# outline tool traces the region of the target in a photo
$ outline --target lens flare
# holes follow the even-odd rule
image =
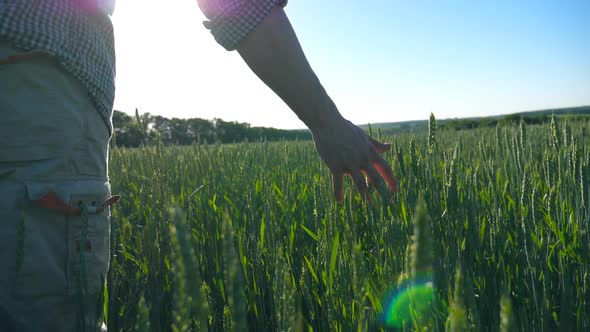
[[[423,317],[431,310],[435,295],[435,291],[432,280],[432,275],[430,274],[419,278],[409,279],[403,282],[383,301],[384,305],[381,320],[384,325],[391,328],[401,328],[410,324],[415,320],[419,321]]]

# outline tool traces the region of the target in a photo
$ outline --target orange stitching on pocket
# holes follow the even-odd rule
[[[82,209],[70,206],[63,201],[59,197],[55,192],[50,191],[40,198],[33,201],[36,205],[42,208],[47,209],[66,216],[82,216]],[[88,207],[86,212],[90,215],[102,213],[106,208],[111,206],[115,204],[120,200],[121,196],[117,195],[110,197],[102,203],[100,207]]]

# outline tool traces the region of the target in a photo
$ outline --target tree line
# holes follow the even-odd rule
[[[522,122],[527,125],[543,124],[550,123],[553,115],[554,116],[570,122],[584,122],[590,120],[590,114],[552,114],[548,113],[536,114],[521,114],[512,114],[500,117],[490,117],[475,119],[454,119],[445,121],[442,125],[441,128],[460,130],[481,128],[488,127],[494,127],[498,125],[517,125]]]
[[[158,144],[171,145],[211,144],[224,143],[233,143],[251,141],[311,140],[311,133],[306,130],[286,130],[263,127],[252,127],[247,123],[242,123],[233,121],[229,122],[219,119],[208,120],[199,118],[182,119],[176,118],[171,119],[161,116],[148,113],[141,114],[136,110],[135,117],[122,112],[115,110],[113,114],[113,120],[114,132],[112,144],[121,147],[138,147],[144,145]]]

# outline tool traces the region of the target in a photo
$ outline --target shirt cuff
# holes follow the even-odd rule
[[[213,1],[209,0],[209,7],[205,13],[209,21],[203,22],[204,26],[209,29],[216,41],[228,51],[235,50],[241,42],[259,25],[275,6],[286,6],[289,0],[229,0]]]

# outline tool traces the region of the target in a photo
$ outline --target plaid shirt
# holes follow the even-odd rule
[[[112,131],[112,124],[111,120],[115,91],[114,81],[116,69],[113,27],[108,15],[112,13],[115,0],[0,0],[0,38],[9,41],[13,46],[29,51],[33,50],[46,52],[58,59],[62,66],[85,86],[110,131]],[[285,6],[288,0],[198,0],[201,9],[209,21],[204,22],[205,27],[210,30],[217,42],[228,50],[234,50],[245,37],[266,17],[273,7],[278,5]]]

